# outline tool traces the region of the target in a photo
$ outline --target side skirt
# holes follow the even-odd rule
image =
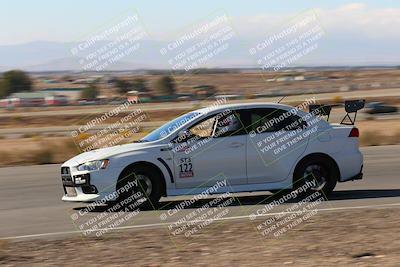
[[[274,183],[250,184],[240,185],[236,185],[221,187],[215,192],[212,194],[217,194],[229,192],[233,193],[242,192],[266,191],[271,190],[288,189],[292,189],[292,178],[282,181]],[[200,188],[195,188],[173,189],[167,189],[167,196],[176,196],[189,195],[193,195],[200,194],[211,187],[202,187]]]

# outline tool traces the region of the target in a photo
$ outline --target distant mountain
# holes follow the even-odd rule
[[[79,63],[79,58],[63,58],[59,59],[51,60],[42,64],[32,65],[23,68],[23,69],[34,72],[57,71],[73,71],[83,69]],[[138,69],[142,68],[144,64],[136,64],[128,62],[118,61],[103,70],[110,71],[129,70]]]
[[[50,61],[71,56],[67,48],[67,44],[62,43],[50,42],[45,42],[39,41],[29,43],[14,45],[4,45],[0,46],[0,51],[1,65],[10,68],[26,68],[26,66],[43,64]]]
[[[76,43],[64,43],[39,41],[24,44],[0,46],[0,55],[1,63],[5,68],[0,71],[10,69],[23,69],[29,71],[51,71],[74,70],[82,70],[82,66],[78,63],[80,58],[72,55],[71,48],[76,47]],[[142,41],[141,46],[138,50],[128,55],[123,57],[115,63],[112,64],[104,70],[122,70],[154,68],[172,68],[168,61],[171,57],[163,57],[159,52],[161,48],[168,44],[167,42],[151,41]],[[225,66],[234,67],[251,64],[251,60],[246,59],[246,50],[241,48],[238,42],[234,41],[228,50],[209,61],[210,66],[214,67]],[[98,42],[97,47],[103,46],[107,42]]]
[[[80,70],[83,68],[79,63],[79,57],[74,57],[71,52],[71,48],[77,44],[70,43],[46,42],[40,41],[41,42],[36,42],[14,45],[6,45],[0,46],[0,56],[2,67],[0,67],[0,72],[9,69],[23,69],[29,71],[49,71],[72,70]],[[133,62],[149,62],[149,55],[148,51],[150,47],[146,45],[147,49],[141,49],[140,52],[134,55],[136,57],[125,57],[110,66],[107,70],[119,70],[137,68],[149,66],[149,64],[135,63]]]

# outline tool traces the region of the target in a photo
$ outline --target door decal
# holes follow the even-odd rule
[[[182,158],[181,157],[179,166],[180,170],[180,175],[179,173],[180,178],[189,178],[194,176],[193,168],[193,164],[192,163],[191,158]]]

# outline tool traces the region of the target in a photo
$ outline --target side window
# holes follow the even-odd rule
[[[216,138],[220,137],[224,137],[244,134],[244,127],[241,120],[240,115],[240,114],[233,111],[232,111],[220,116],[219,115],[216,125],[214,133],[214,137]]]
[[[307,123],[300,117],[299,116],[284,110],[278,110],[278,114],[274,117],[278,119],[279,121],[277,124],[276,130],[279,131],[279,130],[290,131],[296,130],[307,126]]]
[[[199,136],[197,137],[204,138],[211,137],[213,134],[216,118],[215,116],[212,117],[207,119],[195,125],[188,129],[190,134],[190,135],[195,136]]]
[[[255,109],[250,111],[250,127],[252,131],[256,131],[260,133],[263,132],[271,132],[275,131],[273,125],[269,122],[274,111],[275,110],[269,109]]]
[[[188,130],[191,137],[205,138],[212,137],[216,138],[221,137],[225,137],[235,135],[239,135],[244,134],[244,128],[242,123],[240,119],[240,114],[232,111],[233,110],[227,110],[211,116],[196,124],[189,128]]]
[[[269,132],[274,132],[278,131],[283,130],[287,131],[294,130],[300,127],[306,126],[306,124],[298,115],[292,114],[287,111],[279,109],[267,108],[258,108],[249,110],[249,124],[247,127],[248,131],[254,131],[258,133]]]

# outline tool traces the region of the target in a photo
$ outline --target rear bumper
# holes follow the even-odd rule
[[[343,182],[350,181],[359,180],[363,179],[363,166],[362,164],[360,172],[357,174],[345,180],[341,181],[338,182]]]
[[[361,180],[363,178],[363,174],[361,171],[360,173],[354,176],[347,180],[348,181]]]
[[[363,161],[363,157],[362,153],[358,149],[354,150],[350,145],[348,148],[332,155],[333,158],[336,162],[338,166],[340,174],[339,182],[343,182],[351,180],[356,180],[355,178],[361,179],[359,178],[362,177]]]

